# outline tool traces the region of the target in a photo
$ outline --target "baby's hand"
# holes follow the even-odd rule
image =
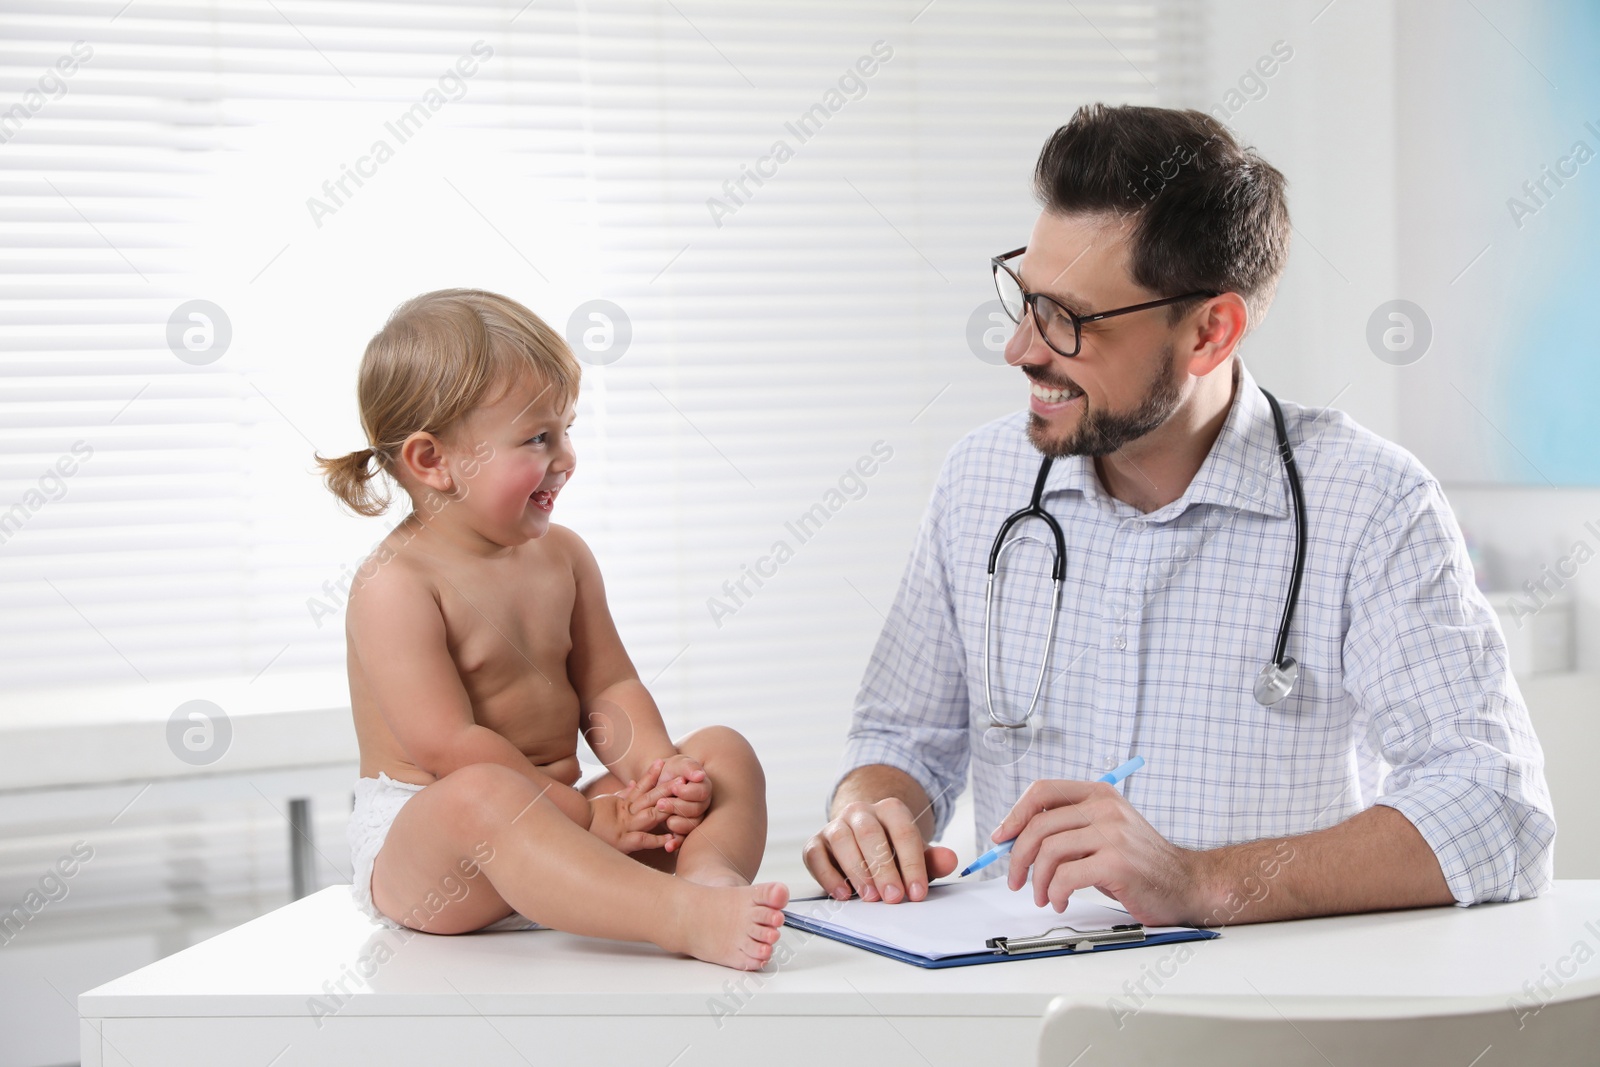
[[[672,852],[682,843],[682,836],[671,832],[655,833],[661,820],[659,812],[639,799],[657,784],[648,778],[648,783],[632,782],[623,790],[615,793],[597,795],[589,799],[592,813],[590,832],[621,852],[628,853],[657,848]]]
[[[654,811],[657,822],[654,828],[664,828],[674,834],[684,836],[700,825],[711,802],[712,785],[702,764],[682,753],[652,762],[641,785],[652,782],[653,788],[644,789],[635,804],[642,809]]]

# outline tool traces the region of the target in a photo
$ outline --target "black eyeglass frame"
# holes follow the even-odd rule
[[[1022,296],[1025,314],[1032,309],[1040,336],[1053,351],[1067,358],[1075,358],[1081,351],[1081,332],[1084,324],[1136,312],[1179,303],[1190,299],[1215,297],[1221,294],[1213,291],[1198,291],[1087,315],[1079,316],[1053,298],[1045,294],[1028,292],[1017,274],[1004,264],[1026,252],[1027,246],[990,258],[998,297],[1007,315],[1020,325],[1021,317],[1011,315],[999,286],[998,273],[1003,270],[1015,283]],[[1074,325],[1074,347],[1072,352],[1064,351],[1051,341],[1038,316],[1037,301],[1047,301],[1056,308]]]

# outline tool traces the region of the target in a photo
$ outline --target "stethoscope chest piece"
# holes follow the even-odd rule
[[[1299,670],[1297,661],[1291,657],[1285,657],[1281,663],[1268,663],[1260,672],[1254,682],[1253,690],[1256,701],[1262,706],[1271,707],[1282,701],[1293,689],[1298,679]]]

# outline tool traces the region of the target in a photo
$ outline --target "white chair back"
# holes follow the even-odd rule
[[[1160,994],[1137,1009],[1124,1000],[1078,995],[1057,997],[1047,1010],[1041,1031],[1039,1063],[1042,1067],[1376,1067],[1522,1067],[1592,1067],[1600,1063],[1600,979],[1588,979],[1513,997],[1281,997]]]

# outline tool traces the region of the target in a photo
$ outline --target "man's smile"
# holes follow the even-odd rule
[[[1030,366],[1023,369],[1030,380],[1030,408],[1036,415],[1049,416],[1057,414],[1076,403],[1084,394],[1084,390],[1069,380],[1058,382],[1050,381],[1042,370]]]

